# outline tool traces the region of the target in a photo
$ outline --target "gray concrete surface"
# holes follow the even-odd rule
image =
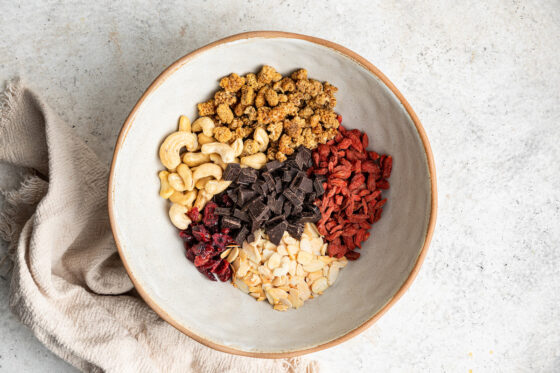
[[[560,372],[560,87],[560,4],[557,0],[464,2],[441,0],[420,2],[414,1],[208,1],[64,2],[60,1],[26,2],[0,0],[0,80],[22,75],[107,163],[110,159],[116,136],[131,107],[161,70],[182,55],[216,39],[247,30],[274,29],[303,33],[329,39],[353,49],[377,65],[403,92],[423,122],[434,150],[439,180],[439,217],[434,239],[423,268],[409,292],[367,332],[335,348],[310,356],[319,360],[327,372]],[[47,351],[7,310],[8,273],[0,277],[0,370],[8,372],[66,372],[74,369]],[[0,184],[15,183],[9,169],[0,168]]]

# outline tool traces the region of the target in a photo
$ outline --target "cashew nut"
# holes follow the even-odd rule
[[[214,122],[211,118],[204,116],[206,117],[201,117],[195,120],[193,123],[191,128],[192,132],[198,132],[203,131],[204,134],[208,136],[212,136],[213,134],[213,129],[215,126]]]
[[[210,194],[215,195],[220,193],[227,189],[231,183],[231,181],[221,180],[209,180],[206,184],[204,188],[204,190]]]
[[[198,136],[198,142],[201,146],[205,144],[211,143],[216,141],[213,137],[205,135],[204,133],[199,133]]]
[[[189,191],[193,190],[194,186],[194,182],[192,173],[190,169],[186,164],[182,163],[177,168],[177,172],[179,176],[180,176],[184,184],[185,190]]]
[[[209,154],[216,153],[220,155],[224,163],[228,163],[232,162],[235,157],[234,150],[227,144],[217,142],[202,145],[201,150],[202,153]]]
[[[168,176],[168,181],[171,186],[174,190],[179,191],[181,192],[186,190],[186,187],[184,183],[182,178],[176,173],[170,173]]]
[[[190,209],[192,207],[197,195],[197,191],[196,190],[192,190],[184,193],[175,191],[169,198],[171,202],[179,204],[185,206]]]
[[[222,176],[222,172],[223,172],[221,167],[215,164],[211,163],[205,163],[207,164],[200,165],[193,173],[193,178],[195,183],[200,179],[204,177],[211,176],[213,176],[215,179],[220,180]]]
[[[241,164],[244,165],[257,169],[259,169],[263,167],[266,163],[267,159],[266,155],[264,153],[260,152],[261,153],[256,153],[252,155],[244,157],[241,158]]]
[[[211,154],[210,153],[210,157],[211,161],[218,165],[225,171],[226,167],[227,169],[227,164],[222,161],[221,156],[215,153]]]
[[[173,188],[170,185],[168,181],[169,172],[167,171],[160,171],[158,174],[159,179],[161,184],[160,191],[159,193],[161,197],[166,199],[170,197],[174,192]]]
[[[195,185],[197,189],[202,190],[200,189],[204,189],[207,182],[213,179],[212,175],[207,177],[205,177],[198,180]]]
[[[182,230],[187,229],[192,221],[186,214],[188,211],[187,207],[176,203],[173,203],[169,211],[169,216],[172,222],[177,228]]]
[[[234,152],[235,157],[239,157],[243,151],[243,141],[241,138],[237,138],[230,146],[231,146]]]
[[[203,189],[198,192],[198,194],[194,205],[199,211],[203,211],[202,210],[206,204],[212,197],[212,195],[207,192],[205,192],[207,191]]]
[[[159,155],[161,161],[164,166],[169,169],[174,169],[181,163],[180,150],[184,147],[186,147],[188,151],[194,151],[198,146],[197,136],[189,132],[179,131],[171,134],[165,139],[160,148]]]
[[[181,115],[179,121],[179,126],[178,130],[181,131],[187,132],[191,132],[191,123],[188,117],[184,115]]]
[[[195,167],[205,163],[207,163],[211,160],[208,154],[198,153],[188,152],[183,155],[183,163],[190,167]]]
[[[267,132],[261,127],[259,127],[254,130],[253,139],[258,143],[260,152],[264,152],[267,148],[269,143],[269,138]]]

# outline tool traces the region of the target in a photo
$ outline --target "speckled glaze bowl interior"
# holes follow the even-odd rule
[[[109,184],[109,205],[112,228],[121,257],[138,291],[149,305],[165,320],[194,339],[218,350],[250,356],[272,358],[298,355],[328,347],[352,337],[369,326],[396,301],[409,286],[420,267],[434,228],[436,203],[435,171],[427,138],[415,114],[399,92],[373,65],[351,51],[328,41],[300,35],[278,32],[253,32],[234,36],[214,43],[185,56],[164,71],[146,91],[125,122],[116,146]],[[342,270],[337,282],[320,297],[307,302],[301,309],[277,313],[265,302],[258,302],[227,283],[210,282],[186,259],[182,242],[167,215],[167,202],[158,196],[159,184],[157,172],[162,169],[158,156],[158,148],[165,136],[176,129],[178,118],[181,113],[196,119],[196,104],[211,97],[217,87],[218,79],[233,72],[240,74],[257,71],[264,64],[272,65],[283,75],[303,66],[314,79],[328,81],[338,87],[336,111],[342,114],[346,128],[357,128],[368,133],[370,144],[376,151],[393,155],[394,162],[390,190],[384,193],[388,200],[382,219],[374,225],[371,236],[361,251],[361,258]]]

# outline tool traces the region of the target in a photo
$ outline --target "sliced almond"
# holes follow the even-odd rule
[[[246,260],[240,260],[238,269],[236,272],[236,276],[240,278],[244,278],[247,273],[249,269],[249,262]]]
[[[282,304],[288,307],[289,308],[287,309],[292,308],[292,303],[289,299],[289,294],[287,298],[281,298],[280,300],[280,304]]]
[[[237,247],[232,248],[229,254],[226,259],[229,263],[233,263],[238,256],[239,252],[239,247],[235,246]]]
[[[265,291],[269,294],[271,295],[274,300],[278,300],[283,298],[287,298],[288,295],[286,291],[279,288],[271,288]]]
[[[314,260],[307,264],[305,264],[303,265],[303,269],[308,272],[314,272],[319,270],[323,268],[324,264],[324,263],[318,260]]]
[[[290,289],[290,291],[287,299],[289,300],[292,305],[292,307],[297,309],[303,305],[303,301],[300,299],[298,290],[296,289]]]
[[[286,305],[282,304],[277,304],[273,306],[274,310],[281,311],[287,311],[288,309],[288,307]]]
[[[324,277],[320,277],[320,278],[314,281],[311,287],[311,290],[316,294],[320,294],[325,290],[328,288],[328,282],[326,278]]]
[[[329,286],[332,286],[336,280],[338,276],[339,272],[339,268],[340,267],[332,265],[334,266],[330,266],[329,270],[328,277],[327,276]]]
[[[303,233],[309,236],[310,238],[319,237],[320,235],[317,228],[315,224],[311,223],[305,223]]]
[[[283,237],[283,241],[288,245],[292,245],[297,244],[297,240],[292,237],[288,234],[287,236],[286,233]]]
[[[240,279],[239,278],[235,278],[234,281],[234,283],[238,289],[239,289],[245,293],[249,293],[249,289],[247,285]]]
[[[287,285],[288,281],[286,276],[282,276],[280,277],[276,277],[272,282],[273,286],[278,287],[282,286]]]
[[[267,278],[272,279],[273,275],[269,268],[268,267],[263,265],[264,266],[259,266],[258,270],[259,274],[265,278]]]
[[[264,261],[266,262],[275,251],[265,248],[264,248],[262,252],[262,261]]]
[[[220,258],[223,259],[227,257],[231,251],[231,249],[227,249],[220,254]]]
[[[296,275],[298,276],[302,276],[302,277],[307,275],[306,271],[304,271],[302,264],[298,264],[296,268]]]
[[[318,259],[323,262],[323,263],[328,264],[332,263],[335,259],[331,257],[327,256],[319,256]]]
[[[299,246],[301,251],[306,251],[304,252],[312,253],[311,241],[310,240],[303,237],[302,238],[302,239]]]
[[[297,286],[297,289],[299,294],[299,298],[303,300],[304,301],[310,298],[311,294],[311,292],[308,285],[302,279]]]
[[[287,256],[288,254],[287,249],[286,251],[286,246],[282,244],[281,244],[277,246],[276,250],[279,255],[283,256]]]
[[[299,252],[297,256],[297,262],[303,265],[306,265],[312,262],[313,258],[313,255],[310,253],[301,249],[303,250]]]
[[[261,256],[258,250],[255,245],[251,244],[244,250],[246,250],[248,259],[255,263],[256,264],[260,264],[261,260]]]
[[[289,265],[282,265],[282,266],[275,268],[272,273],[275,277],[284,276],[288,273],[289,267]]]
[[[308,278],[312,281],[314,281],[319,278],[323,277],[323,271],[321,270],[316,271],[311,273],[309,273]]]
[[[267,263],[268,268],[272,270],[280,266],[281,262],[281,257],[279,254],[275,253],[274,252],[268,260]]]
[[[289,267],[288,272],[291,276],[295,276],[296,275],[297,263],[295,260],[291,260],[289,264]]]
[[[311,249],[314,254],[317,255],[321,255],[320,252],[320,250],[323,244],[323,242],[322,238],[318,237],[313,239],[310,242]]]
[[[328,246],[328,244],[326,243],[324,243],[321,248],[320,250],[320,254],[322,255],[326,255],[327,250]]]

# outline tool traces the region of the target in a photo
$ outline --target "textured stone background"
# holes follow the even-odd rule
[[[84,1],[71,5],[61,1],[23,2],[0,0],[0,80],[22,75],[108,164],[118,132],[131,108],[151,81],[175,59],[216,39],[244,31],[270,29],[299,32],[332,40],[353,49],[377,65],[405,95],[419,116],[430,138],[437,166],[439,189],[439,216],[435,236],[423,268],[409,292],[372,328],[345,344],[313,355],[330,371],[383,372],[560,372],[560,4],[559,0],[462,2],[458,1],[258,1]],[[45,349],[7,310],[8,277],[5,267],[0,272],[0,371],[70,371],[74,370]],[[1,185],[15,184],[11,171],[4,167],[0,169]]]

